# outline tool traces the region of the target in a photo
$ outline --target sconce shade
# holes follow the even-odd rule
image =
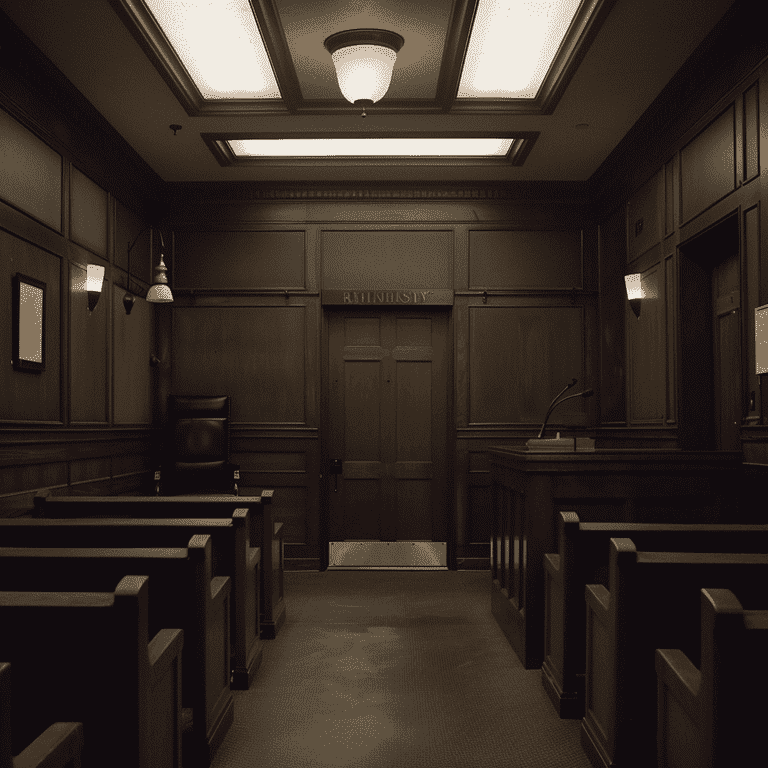
[[[369,29],[356,29],[336,33],[325,40],[324,45],[331,54],[337,74],[340,89],[345,98],[353,104],[369,105],[379,101],[386,93],[390,84],[397,53],[405,42],[399,34],[385,30]]]
[[[638,319],[639,319],[641,307],[641,302],[644,297],[644,292],[642,286],[642,276],[639,272],[634,274],[625,275],[625,282],[628,300],[631,308]]]
[[[89,311],[93,311],[98,302],[102,288],[105,267],[99,265],[87,264],[86,289],[88,296],[88,305]]]

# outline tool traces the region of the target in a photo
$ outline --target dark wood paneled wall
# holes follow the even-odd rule
[[[154,312],[141,298],[127,317],[121,300],[128,285],[127,246],[157,213],[160,180],[69,82],[45,59],[4,15],[0,14],[0,133],[13,149],[4,153],[4,162],[11,163],[0,187],[0,328],[11,329],[11,278],[17,271],[46,283],[45,367],[39,374],[15,370],[7,363],[0,370],[0,516],[19,514],[32,506],[33,493],[44,488],[69,489],[73,492],[122,492],[134,490],[151,477],[153,448],[156,439],[153,425],[155,374],[150,367],[150,355],[156,350]],[[132,251],[130,288],[142,296],[146,291],[151,268],[147,234]],[[85,278],[88,263],[106,267],[101,297],[93,312],[88,312]],[[0,359],[11,360],[11,332],[0,334]]]
[[[454,530],[460,567],[487,566],[490,504],[487,447],[522,443],[537,431],[538,413],[571,376],[596,389],[597,397],[556,413],[553,426],[588,432],[604,446],[701,447],[712,438],[695,400],[702,395],[692,377],[707,371],[696,349],[712,346],[706,318],[690,310],[710,288],[711,273],[686,256],[686,245],[735,216],[740,266],[743,419],[741,433],[746,461],[768,465],[768,429],[764,426],[762,381],[754,374],[754,307],[768,302],[768,274],[761,257],[768,178],[764,173],[768,45],[747,3],[739,0],[589,182],[391,186],[361,189],[308,185],[163,184],[68,82],[2,17],[0,114],[36,138],[51,179],[35,195],[48,203],[38,211],[15,190],[0,191],[0,265],[6,276],[0,316],[9,308],[10,275],[23,271],[48,283],[47,368],[41,375],[1,372],[0,427],[0,504],[6,513],[23,507],[37,488],[81,484],[82,488],[129,487],[148,471],[167,393],[229,390],[234,402],[233,454],[243,467],[245,491],[276,487],[276,516],[286,522],[287,555],[296,567],[318,567],[325,483],[321,406],[323,323],[321,290],[351,279],[386,280],[386,265],[454,289],[451,335]],[[125,318],[120,301],[127,279],[127,244],[167,206],[164,223],[177,237],[169,266],[176,299],[171,307],[137,307]],[[149,235],[144,235],[131,254],[131,285],[143,292],[152,276]],[[106,266],[104,295],[89,316],[81,284],[88,261]],[[640,271],[648,294],[638,321],[626,305],[623,275]],[[156,370],[147,366],[152,351],[161,359]]]
[[[719,261],[738,249],[735,304],[741,355],[728,364],[741,407],[741,445],[753,479],[760,465],[768,465],[768,438],[762,404],[767,393],[755,371],[754,309],[768,301],[766,270],[762,267],[761,232],[765,230],[766,175],[762,172],[766,155],[768,43],[754,28],[749,3],[737,2],[591,179],[592,216],[599,222],[601,241],[600,253],[602,358],[601,389],[603,436],[612,434],[617,448],[623,436],[659,446],[671,445],[686,449],[716,446],[714,409],[723,396],[713,376],[714,304],[712,284]],[[648,296],[643,301],[640,319],[608,294],[608,287],[620,294],[620,278],[628,272],[640,272]],[[626,379],[620,377],[622,344],[626,352]],[[626,250],[626,266],[620,275],[617,257]]]
[[[584,215],[583,188],[563,203],[561,189],[533,185],[523,200],[483,190],[475,201],[440,200],[449,190],[327,190],[315,200],[292,201],[287,190],[282,201],[253,184],[205,188],[170,184],[168,227],[177,233],[172,276],[175,298],[168,331],[173,351],[169,390],[175,393],[227,393],[233,397],[233,453],[240,464],[244,490],[275,487],[275,515],[286,523],[286,558],[293,568],[317,568],[322,559],[321,534],[328,475],[324,470],[322,366],[326,327],[321,301],[322,289],[419,287],[454,290],[455,296],[450,325],[452,382],[449,451],[458,470],[454,479],[451,537],[456,541],[459,567],[487,567],[489,526],[488,470],[483,451],[495,444],[517,444],[534,435],[552,396],[574,376],[589,386],[597,381],[597,234]],[[563,409],[552,422],[581,430],[595,423],[594,399]]]

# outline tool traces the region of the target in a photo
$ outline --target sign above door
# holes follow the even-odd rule
[[[410,289],[380,290],[322,290],[322,305],[352,306],[357,305],[373,305],[428,306],[433,305],[452,306],[454,302],[454,291],[450,289]]]

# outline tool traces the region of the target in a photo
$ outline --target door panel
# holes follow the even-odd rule
[[[445,541],[447,536],[446,459],[447,417],[447,312],[382,309],[328,312],[330,388],[329,457],[342,459],[342,474],[337,477],[336,490],[331,479],[329,537],[332,542],[359,539],[387,541],[424,540]]]
[[[716,449],[733,451],[741,449],[740,428],[742,417],[742,374],[740,328],[740,299],[739,258],[737,252],[714,266],[713,271],[714,329],[714,394]]]

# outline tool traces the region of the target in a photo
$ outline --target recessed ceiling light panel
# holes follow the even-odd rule
[[[144,0],[147,6],[199,90],[204,99],[269,98],[280,98],[281,94],[249,0]]]
[[[233,154],[238,158],[251,157],[271,158],[284,157],[503,157],[508,154],[514,138],[286,138],[282,139],[229,139],[228,143]]]
[[[457,98],[503,98],[534,99],[547,74],[582,0],[479,0],[467,49],[457,94]]]

